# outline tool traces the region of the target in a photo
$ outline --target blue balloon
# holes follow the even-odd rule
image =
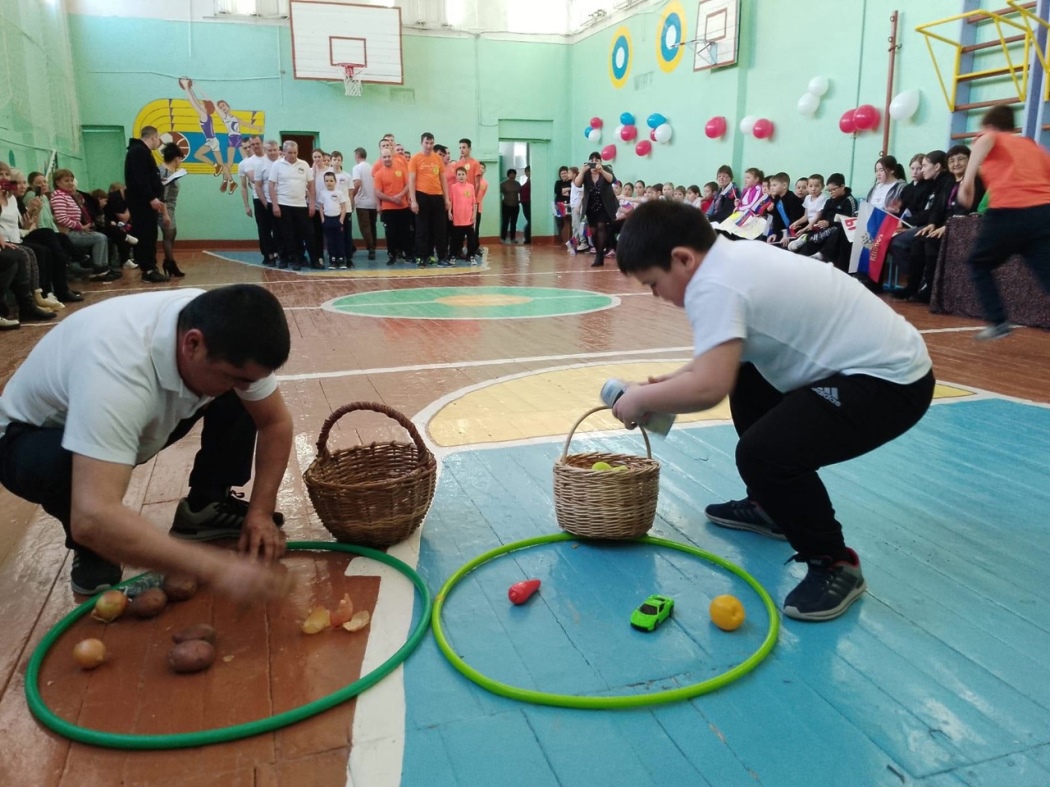
[[[584,131],[584,133],[585,139],[589,138],[589,134],[592,129],[592,127],[591,126],[587,126]]]
[[[655,129],[661,125],[667,123],[667,119],[660,113],[652,113],[647,120],[647,124],[650,129]]]
[[[628,112],[623,112],[620,117],[620,123],[626,126],[635,124],[635,117],[632,113]]]

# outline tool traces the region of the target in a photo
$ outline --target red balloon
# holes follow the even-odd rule
[[[637,155],[643,157],[649,155],[652,149],[652,143],[648,140],[641,140],[635,147],[635,151]]]
[[[637,127],[632,124],[630,125],[624,125],[621,130],[621,136],[624,141],[632,141],[637,135]]]
[[[755,122],[752,131],[753,135],[758,139],[766,139],[772,136],[774,129],[773,121],[763,118]]]
[[[651,141],[656,142],[655,129],[651,129],[650,132],[649,137]]]
[[[879,111],[873,106],[868,103],[857,108],[854,113],[854,119],[855,125],[858,130],[870,130],[874,129],[879,125],[880,117]]]
[[[603,126],[603,122],[600,117],[593,117],[590,121],[590,128],[600,128]]]
[[[727,126],[726,118],[721,116],[717,116],[709,119],[705,127],[705,133],[708,138],[713,139],[722,137],[725,133]]]
[[[604,147],[601,151],[601,156],[604,161],[610,161],[616,158],[616,149],[614,145],[611,144]]]
[[[842,132],[848,134],[854,134],[857,130],[855,116],[856,110],[851,109],[846,111],[840,118],[839,123],[839,127]]]

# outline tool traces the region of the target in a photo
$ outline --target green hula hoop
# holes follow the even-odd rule
[[[39,671],[44,658],[59,636],[93,608],[96,599],[89,600],[72,611],[49,631],[37,647],[29,662],[25,680],[27,700],[31,712],[45,726],[64,737],[83,743],[104,747],[129,750],[160,750],[204,746],[237,740],[282,728],[311,717],[353,698],[375,684],[401,664],[419,644],[425,635],[431,615],[432,597],[421,577],[407,564],[381,551],[342,543],[314,541],[301,541],[287,543],[288,550],[347,552],[371,558],[394,568],[411,580],[423,601],[423,607],[419,622],[403,646],[386,661],[371,672],[339,690],[300,707],[246,723],[196,732],[143,735],[105,732],[79,726],[57,716],[45,704],[39,693]]]
[[[744,580],[756,593],[763,602],[769,617],[770,624],[766,637],[758,649],[744,661],[721,675],[688,686],[647,694],[593,697],[547,693],[510,686],[491,679],[470,666],[454,652],[445,636],[441,621],[443,605],[450,592],[467,574],[488,561],[514,551],[538,545],[579,539],[567,532],[536,537],[504,545],[483,554],[467,563],[451,576],[437,594],[433,607],[432,629],[439,648],[454,667],[470,680],[494,694],[528,703],[580,709],[618,709],[642,707],[680,701],[715,691],[749,673],[765,658],[775,645],[779,630],[779,616],[777,608],[766,590],[750,575],[741,568],[716,555],[686,544],[648,536],[633,540],[637,542],[674,549],[706,560],[724,568]]]

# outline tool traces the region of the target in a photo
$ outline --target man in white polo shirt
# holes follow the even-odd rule
[[[311,269],[322,267],[316,246],[312,221],[316,208],[315,187],[311,166],[297,157],[298,145],[289,139],[283,146],[284,157],[273,163],[268,176],[268,185],[273,215],[279,226],[283,241],[283,255],[278,267],[285,268],[290,264],[295,272],[302,269],[304,246],[309,257]]]
[[[617,265],[661,298],[685,309],[694,330],[694,359],[677,371],[628,388],[614,405],[613,413],[628,426],[645,422],[649,413],[684,413],[712,409],[727,397],[737,434],[736,465],[747,490],[747,499],[709,505],[704,513],[714,524],[788,541],[796,552],[794,560],[808,565],[805,578],[784,598],[785,616],[818,622],[840,616],[866,588],[857,553],[845,545],[843,530],[817,470],[860,456],[900,436],[922,418],[931,403],[935,383],[930,358],[920,332],[858,282],[830,265],[795,255],[764,243],[730,241],[717,237],[704,215],[684,203],[651,200],[635,209],[625,222],[617,247]]]
[[[282,238],[278,223],[273,214],[269,189],[269,177],[273,165],[281,156],[280,145],[274,140],[269,140],[264,143],[264,155],[256,161],[253,169],[256,216],[260,241],[260,249],[264,255],[263,264],[270,267],[277,266],[283,245]]]
[[[11,492],[40,506],[64,525],[67,547],[75,551],[71,583],[76,593],[94,594],[121,581],[121,563],[195,576],[226,595],[241,599],[263,598],[276,592],[280,583],[264,565],[284,554],[283,517],[275,512],[276,496],[290,456],[293,423],[277,387],[274,371],[286,362],[291,341],[281,303],[266,289],[245,283],[208,291],[185,289],[112,298],[71,315],[41,339],[9,381],[0,399],[0,482]],[[189,479],[190,495],[180,501],[170,535],[194,541],[238,536],[242,557],[167,538],[146,518],[122,504],[134,468],[182,437],[203,418],[201,445]],[[255,479],[250,503],[229,490],[251,480],[254,454]]]
[[[377,204],[371,165],[367,160],[367,152],[362,146],[355,149],[355,164],[352,170],[352,178],[353,186],[352,197],[361,233],[368,252],[367,256],[369,260],[374,260],[376,256],[377,216]]]

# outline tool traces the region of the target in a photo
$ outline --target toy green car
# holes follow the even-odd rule
[[[630,623],[633,628],[643,631],[652,631],[671,615],[674,607],[674,599],[664,596],[656,594],[649,596],[631,615]]]

